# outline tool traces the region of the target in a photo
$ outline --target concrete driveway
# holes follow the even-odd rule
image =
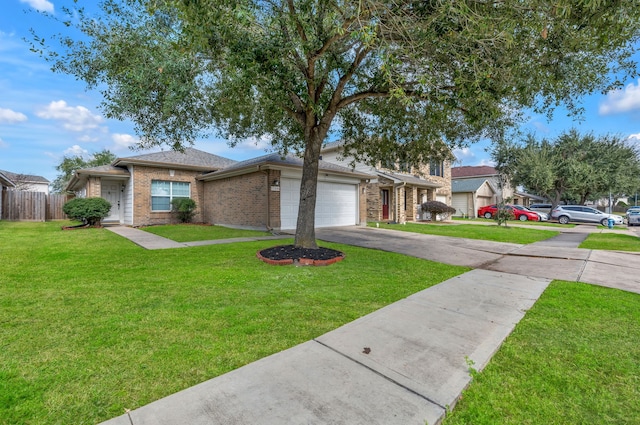
[[[323,229],[318,229],[316,235],[318,239],[328,241],[394,252],[443,263],[526,276],[584,282],[640,293],[640,254],[623,252],[582,249],[576,248],[590,233],[598,230],[592,226],[563,229],[561,234],[548,240],[526,245],[459,238],[446,237],[367,227],[358,227]]]

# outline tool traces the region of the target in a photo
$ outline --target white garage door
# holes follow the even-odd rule
[[[326,227],[356,225],[358,217],[358,200],[357,185],[352,184],[328,182],[318,182],[315,222],[315,227]],[[299,202],[300,181],[296,179],[281,178],[281,229],[295,229],[297,222],[297,217]]]
[[[456,209],[455,216],[460,216],[469,214],[468,197],[468,193],[457,193],[452,195],[452,207]]]

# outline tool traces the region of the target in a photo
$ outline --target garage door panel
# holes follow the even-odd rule
[[[316,227],[344,226],[357,224],[358,210],[358,200],[357,185],[351,184],[328,182],[318,182],[315,222]],[[292,229],[296,227],[299,202],[300,181],[293,179],[283,178],[281,182],[281,229]]]

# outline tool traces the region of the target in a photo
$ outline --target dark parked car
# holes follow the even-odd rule
[[[599,223],[604,226],[608,226],[608,219],[611,218],[614,220],[614,224],[623,224],[623,220],[622,216],[604,213],[594,208],[580,205],[562,205],[557,207],[552,211],[551,218],[557,220],[561,224],[567,224],[570,222],[578,222]]]

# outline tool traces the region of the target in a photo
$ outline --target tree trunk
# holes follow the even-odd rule
[[[308,133],[309,137],[306,141],[306,145],[300,191],[300,198],[295,237],[295,247],[318,249],[315,236],[315,217],[318,171],[321,146],[325,136],[316,130]]]

